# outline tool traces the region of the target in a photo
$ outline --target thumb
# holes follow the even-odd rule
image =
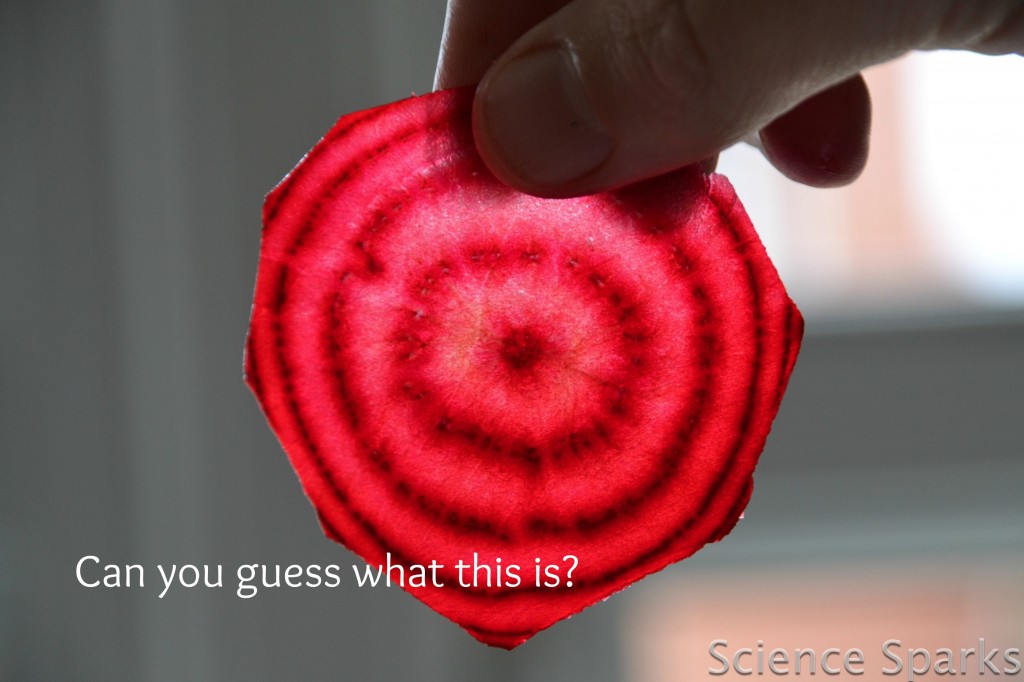
[[[528,31],[492,65],[478,88],[474,109],[474,134],[483,158],[502,181],[542,196],[567,196],[591,193],[651,177],[710,156],[759,129],[770,159],[782,167],[816,144],[823,135],[860,139],[839,148],[866,148],[868,108],[858,70],[918,48],[952,47],[998,52],[1024,49],[1024,14],[1020,0],[830,0],[792,0],[784,3],[735,0],[576,0]],[[838,175],[851,180],[861,169],[857,163],[840,160]],[[794,139],[796,152],[779,144]],[[800,170],[788,174],[805,180]],[[812,119],[832,116],[822,124]]]

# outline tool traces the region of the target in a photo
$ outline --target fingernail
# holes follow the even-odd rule
[[[482,92],[482,113],[491,148],[514,175],[537,185],[548,186],[560,185],[579,178],[601,165],[612,152],[612,140],[597,115],[584,89],[576,61],[568,46],[562,45],[543,48],[514,59],[489,78]]]

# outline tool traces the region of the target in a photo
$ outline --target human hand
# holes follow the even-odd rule
[[[474,136],[485,162],[502,181],[540,196],[574,196],[617,187],[708,158],[741,139],[753,140],[779,170],[792,179],[814,186],[838,186],[856,179],[866,162],[870,124],[870,99],[859,70],[916,49],[957,48],[993,54],[1024,52],[1024,2],[1013,0],[793,0],[782,2],[712,0],[450,0],[435,85],[438,89],[479,83],[474,106]]]

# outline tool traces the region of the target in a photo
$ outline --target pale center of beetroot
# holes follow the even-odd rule
[[[511,369],[520,371],[528,369],[535,365],[540,359],[544,350],[541,339],[529,328],[519,327],[511,330],[502,338],[500,353],[502,359]]]

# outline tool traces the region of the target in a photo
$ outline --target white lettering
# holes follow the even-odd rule
[[[76,565],[76,576],[78,581],[82,586],[89,587],[95,587],[100,585],[100,581],[89,583],[84,580],[82,573],[83,564],[88,561],[98,564],[99,560],[97,556],[89,555],[81,558]]]
[[[1020,657],[1021,649],[1015,647],[1013,648],[1009,648],[1004,651],[1004,661],[1013,667],[1005,669],[1003,674],[1011,675],[1015,675],[1022,671]]]
[[[177,570],[177,565],[172,565],[169,577],[165,572],[162,565],[158,565],[158,569],[164,584],[164,590],[160,593],[159,598],[163,598],[168,590],[170,585],[173,580]]]
[[[985,638],[979,638],[979,674],[984,674],[984,668],[988,668],[992,673],[998,675],[999,673],[998,669],[992,664],[992,658],[998,653],[999,649],[997,648],[985,655]]]
[[[865,664],[863,653],[859,648],[849,649],[844,657],[844,667],[847,672],[852,675],[864,675],[864,670],[863,665]],[[854,665],[862,666],[858,669],[855,669]]]
[[[783,649],[776,648],[770,652],[769,661],[769,668],[772,673],[776,675],[788,675],[788,667],[778,667],[781,666],[788,666],[789,661],[787,652]]]
[[[930,669],[931,659],[929,652],[923,649],[912,648],[908,650],[910,667],[908,671],[907,678],[908,682],[913,682],[915,674],[923,674],[928,673]],[[924,660],[923,667],[916,666],[915,661],[918,655],[922,656]]]
[[[749,648],[738,649],[733,658],[733,667],[736,672],[741,675],[751,675],[754,671],[751,669],[742,667],[740,663],[741,658],[746,655],[753,656],[753,651]]]
[[[840,652],[838,648],[829,648],[824,651],[821,658],[821,667],[823,672],[827,675],[834,676],[840,674],[840,669],[831,667],[828,661],[829,657],[833,655],[838,655]]]
[[[718,639],[713,641],[710,645],[708,650],[711,656],[723,666],[719,669],[709,668],[708,671],[711,675],[725,675],[729,670],[729,664],[728,659],[717,652],[716,649],[721,646],[727,646],[728,644],[727,640]]]
[[[894,654],[890,649],[893,645],[897,648],[901,648],[901,641],[890,639],[883,644],[883,655],[895,664],[895,668],[882,668],[882,674],[891,676],[900,673],[904,668],[902,659]]]

